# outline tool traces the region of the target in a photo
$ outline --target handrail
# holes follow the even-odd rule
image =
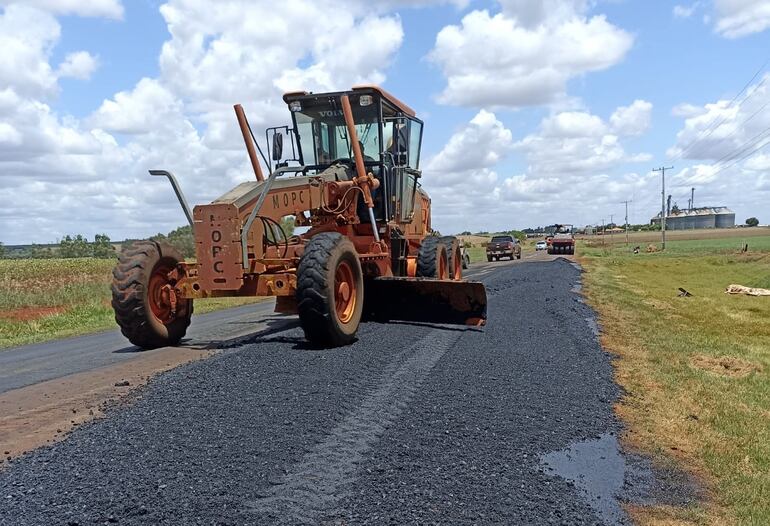
[[[168,178],[184,212],[191,227],[192,227],[194,222],[192,213],[179,185],[175,177],[171,172],[164,170],[149,170],[150,175],[155,176],[164,176]]]

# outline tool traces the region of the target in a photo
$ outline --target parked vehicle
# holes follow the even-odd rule
[[[487,258],[488,262],[506,257],[511,259],[521,259],[521,246],[517,239],[510,235],[494,236],[486,247]]]
[[[547,250],[548,245],[546,241],[545,240],[541,240],[536,243],[536,251]]]
[[[463,269],[467,269],[469,267],[470,261],[470,257],[468,252],[466,248],[462,246],[461,250],[462,266]]]

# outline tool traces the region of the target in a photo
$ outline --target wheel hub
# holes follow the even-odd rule
[[[160,266],[154,269],[149,281],[147,294],[150,308],[154,317],[166,326],[175,319],[177,314],[177,300],[175,291],[168,277],[169,272],[173,270],[165,266]]]
[[[353,317],[355,312],[357,300],[357,286],[352,268],[349,263],[341,260],[335,272],[334,289],[334,295],[335,311],[338,318],[341,323],[348,323]]]

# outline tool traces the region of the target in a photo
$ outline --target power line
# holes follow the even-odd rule
[[[724,123],[728,116],[723,116],[717,121],[712,123],[707,129],[702,131],[688,146],[684,148],[676,155],[671,159],[674,160],[684,157],[685,153],[689,152],[695,144],[707,138],[720,126]],[[751,84],[770,62],[770,56],[760,67],[738,93],[733,97],[725,109],[725,111],[729,110],[735,102],[747,89]],[[738,105],[739,107],[749,98],[766,82],[768,77],[764,77],[752,92],[742,99]]]
[[[737,149],[725,155],[712,164],[716,166],[732,160],[763,140],[766,136],[770,135],[770,126],[759,133],[755,135],[743,144],[739,145]]]
[[[722,167],[711,175],[714,176],[750,157],[764,148],[769,145],[770,145],[770,141],[765,142],[765,143],[744,155],[740,157],[730,164]]]

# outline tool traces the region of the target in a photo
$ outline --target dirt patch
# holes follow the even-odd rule
[[[143,353],[138,357],[126,362],[64,377],[9,391],[0,395],[0,469],[6,461],[43,445],[63,439],[73,428],[101,415],[106,407],[122,399],[134,389],[147,383],[152,376],[185,363],[210,356],[214,351],[188,348],[165,348]]]
[[[26,307],[10,310],[0,311],[0,318],[15,321],[31,321],[50,316],[62,313],[67,309],[63,306],[47,306],[45,307]]]
[[[695,355],[690,360],[691,366],[703,370],[722,376],[733,378],[743,378],[761,370],[760,366],[754,363],[734,357],[725,356],[717,357],[702,355]]]

